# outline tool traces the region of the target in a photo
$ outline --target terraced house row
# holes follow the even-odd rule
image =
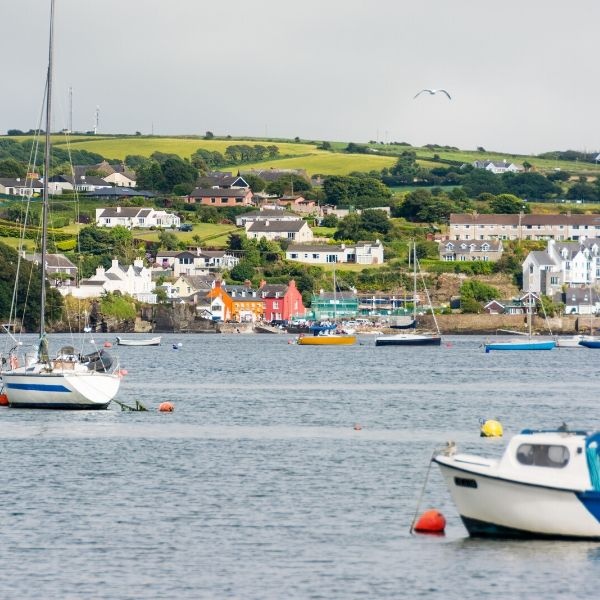
[[[449,240],[547,240],[552,239],[560,241],[571,240],[578,240],[593,237],[600,237],[600,215],[562,214],[489,214],[468,213],[464,214],[451,214],[449,224]]]

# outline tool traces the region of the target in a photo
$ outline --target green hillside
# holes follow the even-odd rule
[[[332,151],[318,149],[321,142],[304,140],[297,142],[289,140],[258,138],[218,138],[207,140],[202,137],[186,136],[140,136],[78,135],[68,136],[52,135],[53,145],[74,150],[85,150],[99,154],[108,159],[122,160],[128,155],[150,156],[154,151],[175,154],[187,159],[199,148],[224,153],[228,146],[243,144],[277,145],[281,157],[257,163],[241,164],[225,168],[230,170],[254,168],[285,168],[304,169],[311,175],[317,174],[346,175],[354,171],[369,172],[393,165],[401,153],[408,150],[416,153],[419,164],[426,168],[451,164],[471,163],[476,160],[510,161],[519,164],[527,161],[536,169],[546,173],[559,168],[574,174],[597,175],[600,171],[600,165],[586,162],[557,160],[532,156],[486,151],[471,151],[439,147],[415,147],[398,144],[384,144],[372,143],[366,144],[370,150],[366,153],[349,154],[344,151],[348,142],[330,142]],[[0,136],[0,140],[9,139],[21,141],[29,136]]]

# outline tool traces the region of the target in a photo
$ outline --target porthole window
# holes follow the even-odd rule
[[[570,455],[567,447],[558,445],[532,444],[521,444],[517,450],[517,461],[523,465],[556,468],[563,468],[568,464]]]

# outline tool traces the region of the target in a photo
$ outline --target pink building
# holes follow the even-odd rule
[[[262,280],[259,290],[264,303],[264,318],[266,321],[279,320],[291,320],[292,317],[304,317],[306,310],[302,301],[302,296],[300,292],[297,288],[294,280],[290,280],[289,284],[268,284]]]

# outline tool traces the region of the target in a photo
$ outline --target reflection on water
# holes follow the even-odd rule
[[[372,336],[355,347],[301,347],[288,343],[292,336],[198,336],[164,336],[164,346],[114,349],[127,371],[119,398],[130,405],[137,399],[149,407],[149,413],[127,413],[117,409],[88,413],[0,410],[0,442],[3,447],[1,498],[3,503],[1,558],[0,585],[17,598],[77,598],[385,598],[414,597],[454,599],[496,597],[518,598],[590,596],[597,591],[600,544],[575,542],[526,542],[469,540],[435,465],[431,470],[422,507],[440,509],[449,520],[445,538],[408,534],[433,450],[452,438],[462,450],[498,456],[507,441],[479,438],[479,418],[499,418],[507,437],[525,427],[553,427],[565,421],[576,428],[600,429],[595,373],[584,350],[485,354],[479,346],[482,338],[453,338],[442,348],[375,348]],[[155,409],[165,399],[175,403],[175,413],[161,414]],[[173,351],[172,342],[182,342],[181,350]]]

